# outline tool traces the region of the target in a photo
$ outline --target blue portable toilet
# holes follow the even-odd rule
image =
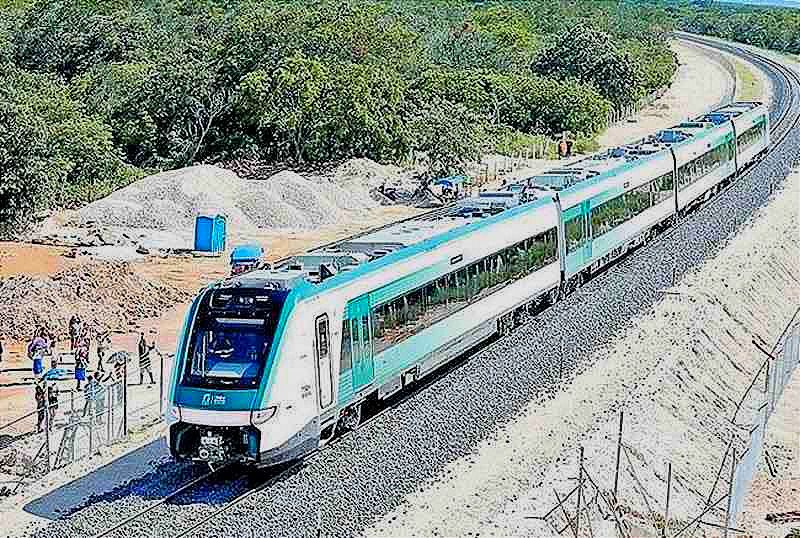
[[[213,217],[200,215],[196,219],[194,251],[217,253],[224,251],[226,240],[226,219],[224,215],[217,215]]]

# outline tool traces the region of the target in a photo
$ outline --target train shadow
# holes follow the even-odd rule
[[[63,519],[87,507],[100,503],[109,503],[122,499],[127,499],[143,501],[143,506],[170,496],[182,486],[207,473],[207,466],[177,463],[170,459],[165,440],[161,437],[103,466],[29,502],[22,508],[28,513],[51,520]],[[245,473],[241,467],[233,465],[218,476],[198,482],[197,486],[188,489],[183,493],[169,500],[167,504],[197,504],[222,505],[249,488],[266,474],[250,469]]]
[[[168,451],[164,439],[157,439],[87,474],[81,476],[31,501],[23,507],[25,511],[40,517],[51,519],[57,519],[70,514],[81,508],[107,498],[112,499],[132,494],[141,495],[146,491],[157,495],[159,482],[163,481],[164,473],[169,472],[170,463],[156,463],[168,457]]]
[[[143,502],[142,508],[149,504],[170,497],[183,486],[208,473],[208,466],[175,462],[171,461],[164,437],[149,443],[105,465],[27,503],[23,508],[28,513],[51,520],[64,519],[83,509],[99,503],[110,503],[123,499],[135,499]],[[198,481],[196,485],[167,501],[166,505],[204,504],[213,506],[224,505],[243,493],[256,487],[285,470],[284,466],[260,469],[233,463],[223,471],[207,479]]]

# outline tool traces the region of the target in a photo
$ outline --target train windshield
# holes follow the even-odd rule
[[[257,305],[255,297],[242,301],[236,301],[232,308],[217,308],[219,301],[216,297],[212,297],[200,307],[190,340],[182,384],[188,386],[223,389],[256,389],[261,380],[273,340],[281,305],[273,300],[262,301],[267,304]]]

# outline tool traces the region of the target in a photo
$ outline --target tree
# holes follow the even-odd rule
[[[0,223],[27,222],[37,210],[49,206],[72,206],[94,200],[125,184],[138,176],[138,171],[124,164],[118,151],[113,144],[110,129],[96,117],[84,115],[70,96],[65,86],[51,76],[31,74],[6,65],[0,69]]]
[[[240,108],[262,129],[273,128],[287,136],[292,150],[292,155],[296,162],[302,162],[310,138],[315,130],[322,126],[326,120],[324,116],[323,96],[328,86],[328,71],[322,63],[298,53],[283,61],[273,74],[259,69],[245,76],[240,85]]]
[[[414,133],[411,150],[425,155],[426,169],[423,179],[424,185],[433,178],[464,172],[468,163],[477,161],[480,157],[484,138],[481,118],[464,106],[444,100],[428,100],[424,101],[408,102],[405,110],[410,132]]]
[[[635,69],[630,58],[619,50],[609,35],[582,24],[559,35],[555,43],[543,50],[533,67],[537,73],[562,80],[573,79],[593,85],[600,93],[619,106],[631,104],[642,94],[642,88],[638,86]]]

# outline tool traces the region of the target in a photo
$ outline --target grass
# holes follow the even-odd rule
[[[737,82],[736,101],[758,101],[763,99],[764,90],[762,82],[758,76],[754,72],[752,67],[737,59],[732,59],[735,69],[737,77]]]

